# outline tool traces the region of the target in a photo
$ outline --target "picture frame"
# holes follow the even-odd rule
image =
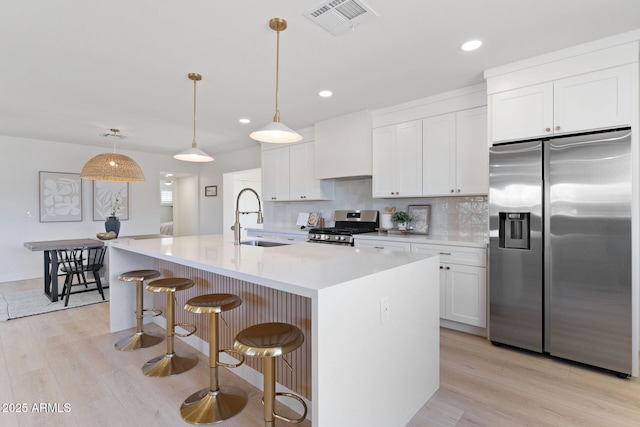
[[[413,233],[420,234],[429,234],[429,225],[430,219],[431,205],[408,205],[408,214],[412,219],[409,224],[409,228]]]
[[[129,183],[118,181],[99,181],[95,180],[93,183],[93,221],[104,221],[107,217],[111,216],[114,203],[118,198],[118,204],[117,211],[115,215],[121,221],[129,219],[129,204],[130,200],[129,191]]]
[[[219,186],[215,185],[211,185],[213,186],[205,186],[205,197],[215,197],[218,195],[217,188]]]
[[[54,222],[71,222],[82,221],[82,181],[79,173],[54,172],[44,171],[39,171],[39,219],[41,223]]]

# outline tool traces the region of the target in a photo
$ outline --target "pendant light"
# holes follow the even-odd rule
[[[111,128],[114,139],[114,148],[113,153],[108,153],[100,154],[90,159],[84,166],[81,172],[80,177],[84,179],[103,181],[140,182],[145,181],[144,173],[138,164],[128,156],[116,153],[116,144],[118,129]]]
[[[188,78],[194,82],[194,93],[193,124],[193,139],[191,148],[185,150],[173,156],[175,159],[192,162],[209,162],[215,159],[197,147],[196,138],[196,82],[202,80],[202,75],[195,73],[189,73]]]
[[[276,76],[275,109],[275,114],[272,122],[260,129],[251,133],[250,137],[255,140],[262,142],[273,143],[290,143],[300,141],[302,136],[285,125],[280,122],[280,115],[278,102],[279,90],[279,49],[280,31],[284,31],[287,27],[287,21],[281,18],[272,18],[269,22],[270,28],[277,32]]]

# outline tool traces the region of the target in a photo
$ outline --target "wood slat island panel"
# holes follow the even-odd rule
[[[276,358],[276,378],[277,382],[311,400],[311,342],[311,299],[255,284],[163,260],[156,260],[155,269],[161,272],[162,277],[185,277],[194,281],[195,286],[175,294],[177,303],[175,313],[176,323],[195,323],[198,329],[195,335],[208,342],[208,323],[206,315],[190,313],[182,309],[187,299],[210,293],[228,293],[238,295],[242,300],[242,305],[221,314],[224,320],[219,322],[219,340],[221,349],[232,349],[234,339],[237,333],[246,327],[265,322],[280,322],[292,324],[301,329],[305,337],[303,345],[295,351],[284,356],[293,368],[293,372],[288,369],[282,357]],[[262,363],[260,358],[247,357],[244,363],[262,373]],[[154,307],[165,311],[166,298],[164,294],[154,294]]]

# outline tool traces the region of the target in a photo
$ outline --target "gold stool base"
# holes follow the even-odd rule
[[[160,343],[164,340],[164,335],[155,333],[149,333],[143,332],[141,333],[137,333],[131,336],[125,337],[121,339],[115,344],[115,348],[120,351],[131,351],[154,346]]]
[[[218,391],[214,392],[207,388],[194,393],[185,400],[181,406],[180,411],[182,418],[186,421],[193,424],[213,424],[221,422],[234,416],[240,412],[246,406],[248,399],[247,394],[243,391],[237,388],[229,386],[220,386]]]
[[[198,359],[195,355],[182,353],[173,353],[156,357],[146,362],[142,369],[144,375],[152,377],[166,377],[182,373],[192,368],[197,365]]]

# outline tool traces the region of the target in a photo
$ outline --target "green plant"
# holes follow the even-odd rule
[[[111,216],[116,216],[117,212],[121,209],[122,202],[121,195],[122,190],[119,190],[112,204],[111,213],[110,217]]]
[[[397,211],[391,216],[391,221],[397,223],[407,223],[411,221],[412,220],[411,216],[407,213],[403,211]]]

